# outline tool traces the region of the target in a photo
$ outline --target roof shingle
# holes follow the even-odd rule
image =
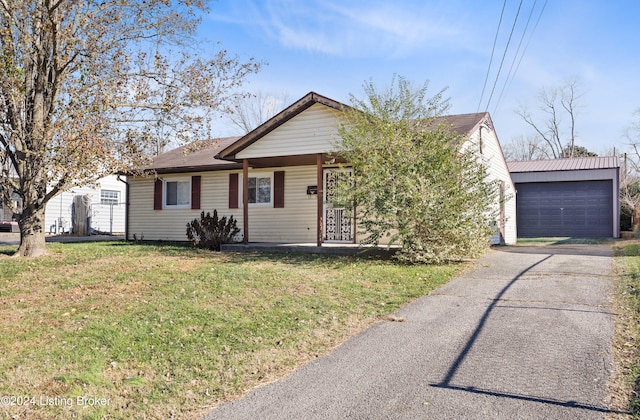
[[[227,169],[231,167],[239,167],[238,163],[213,158],[221,151],[241,137],[227,137],[201,141],[197,141],[181,147],[168,151],[157,156],[146,170],[154,170],[159,173],[182,172],[201,170]]]

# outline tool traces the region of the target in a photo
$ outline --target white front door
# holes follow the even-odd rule
[[[345,169],[329,168],[324,170],[324,219],[324,240],[331,242],[353,242],[354,236],[354,231],[353,220],[347,214],[344,208],[337,208],[333,206],[332,202],[339,184],[343,182],[351,182],[352,173],[352,169]]]

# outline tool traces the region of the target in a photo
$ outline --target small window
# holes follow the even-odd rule
[[[164,196],[164,206],[168,208],[186,208],[190,207],[191,201],[191,185],[190,180],[173,180],[164,182],[165,193]]]
[[[272,189],[272,184],[271,177],[248,177],[248,203],[255,204],[270,204],[272,201],[272,197],[271,193]]]
[[[104,205],[118,205],[119,203],[119,193],[118,191],[110,190],[101,190],[101,204]]]

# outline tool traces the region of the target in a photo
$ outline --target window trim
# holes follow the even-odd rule
[[[120,204],[120,191],[116,190],[105,189],[101,189],[100,192],[100,204],[103,205],[112,205],[116,206]],[[103,197],[103,193],[114,193],[116,197],[112,197],[108,198]],[[106,203],[105,204],[105,200],[110,202]]]
[[[263,173],[254,173],[249,175],[248,179],[254,178],[258,179],[259,178],[269,178],[270,182],[270,193],[269,202],[265,202],[255,203],[248,202],[248,207],[273,207],[274,197],[274,177],[273,172],[265,172]],[[242,203],[243,201],[242,193],[243,189],[239,187],[239,198],[240,198],[239,202]],[[243,181],[242,179],[242,175],[240,175],[240,184],[241,186]]]
[[[163,180],[162,195],[162,209],[191,209],[192,197],[192,181],[191,177],[180,177],[178,178],[169,178]],[[168,199],[167,188],[168,184],[173,182],[180,183],[188,183],[187,191],[189,196],[188,203],[184,204],[167,204],[167,197]]]

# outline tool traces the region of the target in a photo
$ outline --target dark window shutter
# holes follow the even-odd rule
[[[284,181],[285,171],[275,171],[274,174],[274,208],[284,208]]]
[[[192,176],[191,185],[191,209],[200,209],[201,205],[201,176]]]
[[[161,179],[156,179],[154,185],[154,210],[162,210],[162,203],[163,183]]]
[[[229,195],[228,199],[229,203],[229,209],[238,209],[238,191],[239,177],[237,173],[229,174]]]

